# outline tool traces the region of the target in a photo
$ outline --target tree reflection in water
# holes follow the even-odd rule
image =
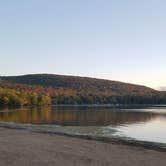
[[[54,124],[59,125],[80,126],[104,126],[111,125],[115,126],[125,124],[130,124],[149,121],[160,116],[160,114],[158,114],[151,112],[136,111],[132,111],[132,109],[127,110],[127,111],[122,109],[104,108],[100,107],[100,108],[93,107],[95,108],[88,107],[84,108],[80,107],[52,107],[54,108],[48,107],[43,107],[39,108],[35,107],[36,108],[31,108],[27,109],[24,108],[11,111],[9,111],[5,110],[0,112],[0,121],[3,122],[29,123],[34,124]]]

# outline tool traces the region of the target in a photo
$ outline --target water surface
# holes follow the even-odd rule
[[[11,109],[4,109],[0,110],[0,120],[1,124],[6,123],[13,125],[17,124],[22,125],[29,127],[34,127],[49,130],[57,131],[66,133],[70,133],[84,135],[88,135],[112,137],[120,137],[134,139],[144,141],[156,142],[161,143],[166,143],[166,107],[157,107],[135,108],[123,108],[97,107],[44,107],[42,108],[33,108]]]

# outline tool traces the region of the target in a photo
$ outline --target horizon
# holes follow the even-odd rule
[[[0,2],[0,20],[1,18],[0,27],[1,36],[0,43],[2,47],[0,51],[1,57],[0,65],[1,75],[7,76],[18,75],[25,75],[31,73],[37,74],[40,73],[50,73],[62,75],[68,75],[88,77],[118,81],[147,86],[156,89],[166,89],[166,84],[165,73],[166,69],[165,64],[166,58],[165,54],[166,50],[164,43],[166,42],[166,15],[165,8],[166,2],[162,0],[158,2],[153,0],[134,2],[131,0],[121,1],[106,0],[103,2],[96,0],[89,1],[71,0],[70,2],[66,0],[59,1],[48,1],[32,0],[26,1],[16,0],[13,2]]]

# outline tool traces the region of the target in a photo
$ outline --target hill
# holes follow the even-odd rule
[[[14,76],[10,76],[0,77],[1,82],[0,87],[5,88],[14,89],[20,91],[33,92],[39,94],[43,94],[51,96],[53,104],[145,104],[154,103],[159,104],[162,100],[162,103],[165,102],[165,94],[148,87],[115,81],[100,79],[85,77],[69,76],[49,74],[30,74],[32,75]]]
[[[138,95],[151,94],[156,92],[156,91],[150,88],[143,86],[126,83],[119,82],[117,81],[113,81],[101,79],[91,78],[86,77],[70,76],[59,75],[47,74],[35,74],[33,75],[13,76],[4,77],[0,77],[0,79],[14,83],[28,85],[37,85],[45,87],[60,88],[71,89],[77,91],[78,93],[81,91],[88,93],[103,93],[111,95]]]

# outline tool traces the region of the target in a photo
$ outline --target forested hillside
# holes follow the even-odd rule
[[[156,92],[152,89],[144,86],[140,86],[131,84],[114,81],[105,80],[101,79],[90,78],[84,77],[67,76],[59,75],[41,74],[37,74],[35,75],[13,76],[11,77],[0,77],[3,81],[4,80],[19,84],[36,85],[37,85],[45,87],[60,88],[70,89],[74,90],[78,92],[89,93],[99,93],[113,95],[126,95],[130,94],[134,95],[138,95],[151,94]]]
[[[85,77],[65,76],[61,75],[45,74],[36,74],[34,75],[14,76],[4,77],[0,77],[0,87],[3,88],[13,89],[19,92],[26,93],[34,93],[40,95],[48,96],[51,98],[52,104],[166,104],[166,96],[164,92],[160,92],[144,86],[137,85],[125,83],[114,81],[99,79]]]

